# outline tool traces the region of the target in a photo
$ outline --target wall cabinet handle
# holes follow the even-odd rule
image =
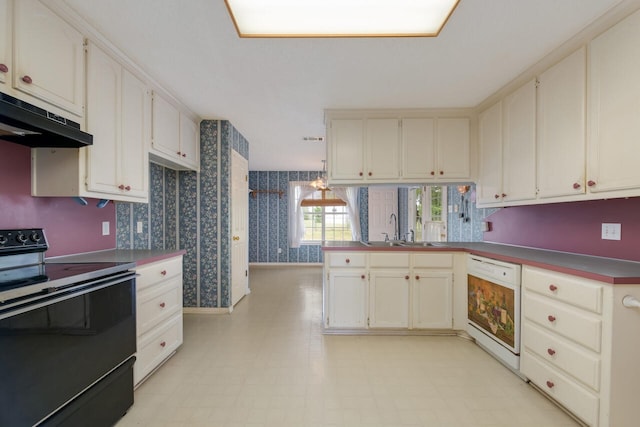
[[[162,308],[165,308],[166,305],[165,302],[162,302],[158,305]]]
[[[550,284],[549,286],[549,290],[553,292],[554,292],[559,288],[554,284]]]
[[[405,280],[409,280],[410,276],[408,275],[406,275],[405,278]]]
[[[5,73],[7,73],[9,70],[8,66],[5,64],[1,64],[0,62],[0,72]]]
[[[28,84],[32,84],[33,82],[32,78],[30,76],[26,75],[21,78],[21,79],[24,83]]]
[[[166,276],[167,272],[166,270],[163,270],[159,273],[163,276]]]
[[[548,348],[547,351],[547,353],[551,356],[555,355],[556,351],[554,349],[550,348]]]
[[[554,322],[556,321],[556,317],[552,315],[549,315],[547,318],[549,322]]]
[[[553,381],[547,380],[546,383],[547,387],[551,389],[552,388],[556,385],[552,382]]]
[[[163,340],[160,344],[160,346],[164,348],[166,346],[166,342],[164,341]]]
[[[350,263],[350,259],[348,258],[346,258],[345,261],[348,265]]]
[[[592,187],[596,185],[596,182],[592,180],[589,180],[587,183],[588,186],[591,187]]]
[[[581,185],[580,184],[576,182],[576,183],[573,184],[573,189],[577,189],[576,190],[581,188]]]

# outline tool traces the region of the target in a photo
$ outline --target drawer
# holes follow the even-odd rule
[[[530,290],[544,295],[550,298],[570,304],[597,313],[602,313],[603,295],[603,286],[597,282],[579,278],[574,276],[528,267],[523,268],[523,286]]]
[[[597,395],[589,391],[552,367],[549,366],[532,354],[525,350],[521,355],[521,372],[547,394],[589,425],[594,426],[598,424],[599,410],[599,399]]]
[[[138,341],[138,345],[136,357],[136,362],[134,366],[134,382],[136,384],[152,371],[159,365],[181,345],[183,341],[183,327],[182,312],[168,320],[159,327],[144,336]]]
[[[137,289],[140,290],[164,280],[182,274],[182,256],[153,263],[136,268],[136,272],[139,276],[137,277],[136,284]]]
[[[552,365],[564,371],[595,391],[599,391],[600,385],[600,358],[594,354],[587,351],[578,346],[551,333],[545,331],[536,325],[525,320],[523,326],[522,341],[525,348]]]
[[[377,252],[370,254],[370,267],[372,268],[385,267],[398,268],[402,268],[409,269],[409,252],[399,252],[395,253],[389,252]]]
[[[522,302],[522,309],[524,317],[547,329],[585,346],[586,347],[599,353],[601,349],[601,339],[602,321],[599,316],[580,310],[568,305],[529,292],[525,292]]]
[[[157,286],[150,287],[138,292],[137,297],[137,333],[139,337],[150,329],[175,313],[182,310],[182,283],[179,277],[175,277]]]
[[[340,253],[329,253],[328,260],[330,267],[366,267],[366,254],[362,252],[342,252]]]
[[[416,268],[446,268],[450,269],[453,268],[453,253],[412,253],[413,267]]]

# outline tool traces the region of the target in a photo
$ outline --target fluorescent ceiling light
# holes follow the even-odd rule
[[[428,37],[437,36],[460,0],[224,0],[240,37]]]

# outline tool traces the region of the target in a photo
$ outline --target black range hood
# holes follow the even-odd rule
[[[45,147],[76,148],[88,146],[93,144],[93,136],[80,130],[80,124],[0,92],[0,139],[32,147]]]

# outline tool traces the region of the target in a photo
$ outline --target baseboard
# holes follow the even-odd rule
[[[234,309],[229,307],[215,308],[207,307],[183,307],[183,314],[228,314]]]

